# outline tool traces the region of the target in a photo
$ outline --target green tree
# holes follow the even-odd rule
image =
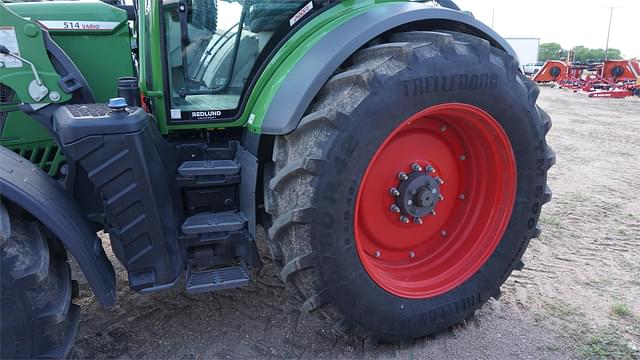
[[[573,60],[576,62],[585,62],[589,60],[594,60],[591,58],[592,54],[592,50],[583,46],[576,46],[572,49],[573,53]]]
[[[567,51],[563,49],[561,45],[552,41],[551,43],[544,43],[540,44],[539,51],[539,55],[538,57],[539,61],[555,60],[559,60],[567,56]]]
[[[619,49],[611,48],[607,50],[608,58],[608,59],[617,60],[623,59],[621,51]]]
[[[595,62],[602,62],[605,58],[605,51],[601,48],[597,49],[593,49],[587,48],[583,46],[577,46],[573,48],[574,56],[574,61],[579,62],[586,62],[590,61]],[[608,55],[608,59],[615,60],[622,59],[621,51],[615,48],[611,48],[607,50]]]

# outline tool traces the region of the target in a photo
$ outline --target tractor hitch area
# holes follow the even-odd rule
[[[417,163],[411,165],[412,172],[408,174],[402,171],[398,173],[399,185],[390,189],[389,192],[391,196],[395,197],[395,201],[390,207],[390,211],[399,214],[399,218],[402,223],[409,224],[412,220],[415,224],[422,225],[424,222],[424,217],[430,215],[435,216],[437,203],[445,199],[441,193],[440,186],[445,183],[440,177],[436,176],[436,170],[431,164],[424,167]]]

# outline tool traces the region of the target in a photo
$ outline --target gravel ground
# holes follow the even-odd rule
[[[382,345],[372,348],[364,345],[356,339],[339,337],[330,332],[324,322],[299,311],[292,293],[279,282],[274,268],[267,259],[259,277],[249,287],[199,295],[189,295],[179,290],[141,296],[128,288],[124,270],[118,266],[119,305],[109,310],[98,304],[85,282],[81,280],[78,304],[82,305],[82,318],[74,354],[74,358],[169,358],[186,359],[209,358],[335,358],[506,359],[607,358],[640,359],[640,183],[640,98],[614,99],[589,99],[584,95],[551,88],[542,88],[539,103],[552,117],[554,126],[547,139],[557,153],[557,165],[550,171],[550,183],[554,192],[554,200],[544,208],[542,217],[543,235],[532,242],[524,258],[526,266],[523,271],[514,273],[504,286],[502,299],[487,304],[474,319],[445,333],[419,340],[407,346]]]

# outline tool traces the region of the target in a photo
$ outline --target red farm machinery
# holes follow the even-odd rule
[[[546,62],[542,69],[536,74],[533,80],[538,83],[556,83],[562,88],[567,88],[575,92],[582,91],[592,97],[622,98],[635,95],[640,96],[640,62],[636,60],[609,60],[596,64],[573,63],[561,61],[551,60]]]

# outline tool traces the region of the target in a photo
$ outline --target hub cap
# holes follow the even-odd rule
[[[497,121],[483,110],[469,105],[452,103],[435,106],[417,113],[398,126],[386,139],[371,160],[361,182],[356,203],[354,227],[357,250],[366,271],[379,286],[396,295],[408,298],[427,298],[442,294],[460,285],[480,269],[497,247],[506,230],[515,200],[516,180],[515,158],[508,137]]]

